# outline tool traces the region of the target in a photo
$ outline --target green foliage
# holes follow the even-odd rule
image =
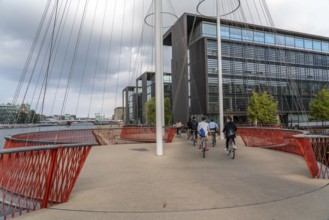
[[[156,121],[156,113],[155,106],[156,108],[155,103],[155,97],[153,97],[145,103],[145,110],[146,108],[145,115],[146,121],[151,124],[154,124]]]
[[[152,97],[150,100],[145,103],[145,107],[146,111],[145,112],[145,116],[147,123],[154,124],[156,121],[156,108],[155,97]],[[167,96],[164,101],[165,119],[165,125],[167,125],[171,124],[172,121],[171,106],[170,100]]]
[[[28,114],[24,112],[19,112],[16,117],[16,123],[19,124],[26,124],[27,122]]]
[[[322,121],[329,120],[329,93],[328,88],[324,87],[317,93],[317,94],[313,100],[311,102],[309,106],[311,111],[310,114],[312,118],[317,119]]]
[[[33,110],[31,110],[29,119],[29,123],[39,123],[40,121],[40,115],[39,114],[35,114],[37,113]]]
[[[276,117],[278,112],[277,107],[278,103],[277,101],[273,101],[273,98],[266,93],[268,92],[263,92],[261,95],[253,91],[252,95],[249,100],[248,110],[248,114],[250,122],[254,123],[269,124],[277,124],[277,120]]]
[[[16,123],[18,124],[22,124],[39,123],[40,121],[40,115],[38,114],[33,110],[32,109],[29,113],[29,114],[25,112],[21,112],[17,113],[16,118]]]
[[[164,101],[165,115],[165,125],[171,125],[172,121],[171,105],[170,98],[166,97]]]

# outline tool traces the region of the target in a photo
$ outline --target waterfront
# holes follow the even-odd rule
[[[64,130],[81,129],[90,129],[95,128],[95,125],[90,123],[87,123],[83,124],[79,124],[68,126],[69,125],[63,126],[41,126],[37,127],[19,128],[14,128],[4,129],[0,129],[0,149],[3,149],[3,146],[5,141],[5,137],[8,136],[18,134],[31,132],[50,131]]]

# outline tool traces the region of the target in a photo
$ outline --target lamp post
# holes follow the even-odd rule
[[[222,70],[222,66],[221,47],[221,40],[220,21],[220,0],[217,0],[217,46],[218,50],[217,54],[218,60],[218,81],[219,97],[218,101],[219,107],[219,121],[220,135],[220,139],[222,140],[224,139],[224,135],[222,131],[223,131],[224,126],[223,103],[223,89]]]
[[[162,0],[154,0],[155,14],[155,68],[155,72],[156,98],[156,156],[163,156],[163,134],[162,125],[163,115],[162,117],[163,111],[163,96],[162,92],[163,88],[162,80],[163,76],[163,66],[162,39],[162,35],[161,31],[162,25],[162,19],[161,15],[162,5]]]

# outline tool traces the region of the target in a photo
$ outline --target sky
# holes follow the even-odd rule
[[[150,15],[147,20],[152,26],[152,17],[151,0],[110,0],[89,1],[87,5],[84,1],[72,0],[68,8],[74,9],[57,17],[57,24],[67,24],[58,29],[57,35],[50,35],[54,19],[49,23],[49,16],[41,17],[47,4],[48,0],[0,0],[0,103],[23,102],[31,104],[32,108],[47,115],[58,114],[73,114],[83,117],[93,117],[95,113],[100,113],[106,117],[111,117],[115,107],[122,107],[122,89],[127,86],[134,85],[136,78],[144,71],[154,71],[153,39],[152,37],[153,27],[144,24],[144,15]],[[276,28],[284,29],[329,37],[328,12],[329,0],[266,0],[267,4]],[[180,17],[183,12],[195,13],[199,0],[183,0],[175,1],[163,0],[163,10]],[[33,56],[29,56],[41,20],[45,22],[43,27],[49,26],[48,34],[44,34],[46,29],[42,29],[34,50]],[[214,11],[211,0],[208,0],[199,7],[202,14],[213,15]],[[170,49],[166,48],[164,52],[164,70],[170,73]],[[164,26],[168,26],[175,21],[174,16],[164,13]],[[263,0],[241,0],[241,4],[250,6],[255,5]],[[84,7],[86,16],[81,26]],[[49,0],[50,6],[55,4],[56,0]],[[50,36],[57,36],[58,41]],[[47,60],[52,60],[48,67]],[[61,15],[62,11],[58,10],[58,14]],[[44,90],[45,82],[48,86]],[[54,51],[50,55],[49,50]]]

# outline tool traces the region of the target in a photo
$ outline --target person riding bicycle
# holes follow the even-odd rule
[[[190,132],[191,136],[194,135],[195,135],[195,140],[197,140],[197,136],[198,136],[197,132],[198,128],[198,123],[194,115],[190,124]]]
[[[211,122],[209,124],[210,131],[213,132],[217,133],[218,126],[216,122],[215,123],[213,119],[211,119]]]
[[[235,140],[237,128],[235,124],[230,116],[227,117],[227,122],[225,126],[224,127],[223,132],[225,132],[226,142],[226,146],[225,151],[228,152],[228,146],[230,138],[233,138],[233,141],[235,145]]]
[[[204,117],[203,115],[202,120],[199,124],[198,122],[198,129],[197,129],[201,140],[202,142],[202,138],[205,138],[206,146],[206,151],[210,150],[208,148],[208,141],[207,143],[208,135],[209,131],[210,133],[209,125],[206,120],[207,119],[205,115]],[[200,144],[199,149],[201,149],[201,145]],[[203,135],[201,135],[199,134],[203,133]],[[202,128],[203,132],[201,130]]]

